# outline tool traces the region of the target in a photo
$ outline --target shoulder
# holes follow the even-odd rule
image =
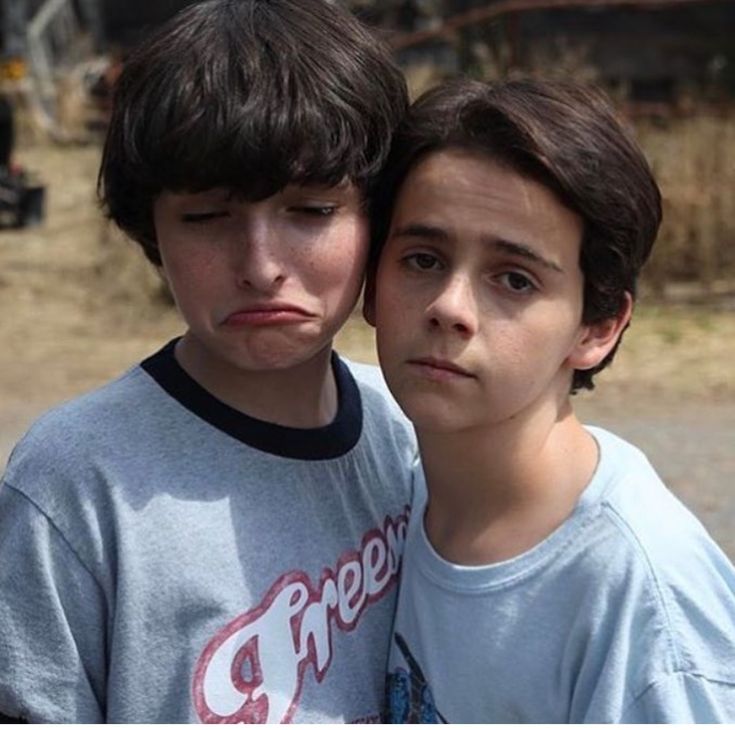
[[[663,582],[686,577],[686,566],[720,563],[724,555],[695,515],[668,489],[644,454],[628,442],[601,429],[591,430],[600,445],[600,463],[598,468],[604,484],[600,492],[599,509],[602,517],[614,527],[613,533],[627,545],[632,554],[642,559],[651,571],[659,575]],[[732,568],[725,558],[728,569]]]
[[[412,468],[419,456],[415,433],[412,425],[390,394],[379,367],[342,360],[343,365],[350,371],[360,394],[362,431],[360,457],[367,457],[369,466],[367,473],[375,491],[377,484],[389,485],[389,490],[394,493],[406,487],[410,490],[406,499],[409,503],[413,479]]]
[[[390,396],[388,389],[381,371],[378,366],[365,363],[356,362],[341,356],[340,360],[350,372],[360,388],[361,391],[379,395],[381,397]]]
[[[732,723],[735,719],[735,683],[732,679],[724,681],[707,677],[698,672],[689,672],[683,671],[660,676],[649,684],[644,691],[625,707],[620,717],[615,721],[622,724],[640,724],[644,723],[669,724]]]
[[[600,457],[597,471],[591,483],[593,494],[591,500],[601,515],[615,526],[617,535],[633,549],[647,556],[652,565],[667,564],[671,561],[672,551],[681,551],[681,555],[689,555],[695,544],[714,545],[706,530],[694,515],[665,485],[643,452],[623,439],[603,429],[589,428],[599,445]]]
[[[152,415],[166,401],[165,394],[139,366],[135,366],[116,379],[98,389],[53,408],[37,419],[13,450],[3,480],[33,499],[33,491],[45,490],[45,486],[52,483],[60,487],[66,481],[80,481],[85,473],[93,473],[103,459],[111,460],[131,450],[126,444],[136,434],[144,438],[139,424]]]
[[[37,447],[48,443],[53,444],[60,439],[67,445],[76,441],[86,439],[99,432],[101,425],[108,426],[117,422],[123,422],[133,414],[137,413],[149,403],[151,395],[156,393],[157,388],[152,380],[140,367],[136,365],[114,380],[94,390],[51,408],[34,422],[20,443],[29,443]]]
[[[374,415],[380,418],[386,418],[406,429],[410,428],[410,423],[394,399],[389,390],[379,367],[363,363],[354,362],[344,358],[339,358],[352,375],[359,389],[365,412],[369,415]]]
[[[734,682],[735,674],[730,658],[735,652],[735,569],[695,516],[668,490],[642,452],[618,437],[600,429],[591,429],[600,446],[601,457],[598,471],[597,502],[587,506],[588,520],[578,547],[578,566],[599,599],[597,609],[605,622],[627,627],[623,633],[643,643],[646,649],[640,663],[650,672],[693,672],[717,681]]]

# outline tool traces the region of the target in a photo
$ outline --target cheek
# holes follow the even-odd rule
[[[321,242],[321,245],[314,249],[304,262],[305,274],[310,278],[312,290],[324,292],[332,291],[342,295],[356,298],[363,280],[367,260],[369,241],[366,225],[339,228]]]
[[[207,304],[217,292],[222,292],[226,282],[221,273],[217,269],[218,260],[208,252],[199,251],[191,252],[184,245],[175,247],[163,245],[158,248],[161,252],[162,262],[161,270],[179,310],[186,316],[193,316],[196,311]]]
[[[338,279],[343,279],[353,283],[356,281],[361,284],[365,274],[368,252],[368,241],[367,236],[363,237],[354,237],[339,249],[337,254],[334,258],[337,263],[333,268],[333,272]]]
[[[350,271],[351,276],[358,277],[361,281],[364,276],[368,257],[370,241],[368,225],[366,221],[362,220],[359,223],[349,226],[344,236],[340,236],[340,240],[338,243],[338,250],[342,252],[342,257],[345,261],[346,270]]]
[[[538,386],[545,384],[552,380],[563,366],[574,343],[573,329],[570,322],[564,322],[559,316],[537,321],[533,327],[496,331],[489,354],[512,382],[521,390],[535,391]]]
[[[379,267],[375,277],[374,297],[375,323],[378,330],[377,334],[380,336],[381,332],[386,326],[390,324],[390,312],[395,309],[393,294],[393,283],[390,276],[383,267]]]
[[[383,270],[378,271],[376,279],[375,306],[375,315],[376,337],[379,347],[385,351],[396,348],[406,341],[408,333],[415,333],[418,325],[417,304],[415,298],[406,296],[402,280],[395,275],[395,271]]]
[[[200,289],[201,282],[212,278],[212,262],[210,258],[203,257],[178,255],[174,256],[166,255],[162,249],[162,269],[171,289],[185,291]]]

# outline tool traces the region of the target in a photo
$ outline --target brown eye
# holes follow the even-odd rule
[[[526,276],[519,272],[512,271],[502,274],[499,278],[500,280],[506,287],[514,292],[521,293],[529,293],[535,290],[536,287],[532,281]]]
[[[405,257],[404,260],[409,267],[415,270],[426,271],[437,270],[441,264],[437,257],[428,253],[416,253]]]

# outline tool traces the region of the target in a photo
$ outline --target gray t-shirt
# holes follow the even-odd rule
[[[666,489],[642,453],[605,430],[590,428],[600,447],[600,464],[571,517],[544,541],[519,557],[487,566],[467,567],[446,562],[432,548],[423,529],[423,505],[416,503],[409,528],[389,676],[391,719],[397,722],[524,723],[656,723],[735,722],[735,569],[692,514]],[[417,496],[423,493],[421,482],[417,482]]]
[[[333,424],[314,430],[284,428],[249,418],[213,398],[176,364],[172,343],[107,386],[50,412],[37,422],[13,452],[0,489],[0,713],[33,721],[74,722],[334,722],[376,719],[381,709],[399,562],[405,537],[415,445],[410,427],[390,399],[377,369],[332,359],[339,389],[339,410]]]

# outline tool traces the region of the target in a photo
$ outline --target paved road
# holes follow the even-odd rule
[[[678,402],[631,398],[617,399],[605,396],[602,390],[588,401],[582,401],[576,406],[584,421],[605,427],[630,440],[644,450],[667,484],[699,517],[730,557],[735,562],[735,401],[719,402]],[[4,464],[15,442],[38,413],[45,409],[47,404],[20,401],[0,407],[0,463]]]

